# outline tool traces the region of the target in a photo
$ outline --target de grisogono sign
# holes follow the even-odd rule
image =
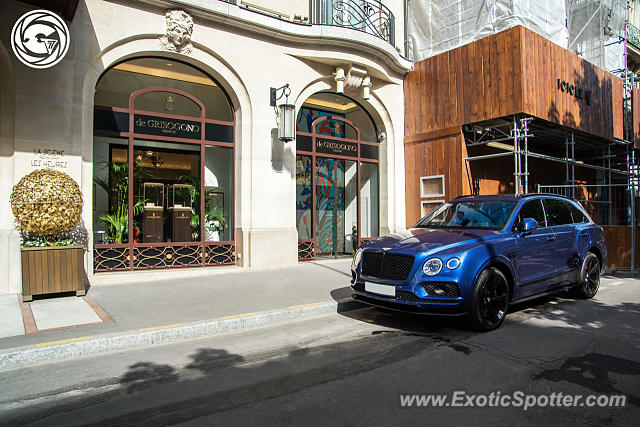
[[[358,144],[354,142],[342,141],[337,141],[317,138],[316,143],[316,151],[320,153],[326,154],[343,155],[347,156],[358,157]]]
[[[580,100],[584,100],[588,105],[592,105],[593,101],[592,91],[581,87],[576,84],[572,84],[559,78],[558,77],[557,82],[558,89],[563,92],[575,97]]]
[[[201,127],[200,122],[178,119],[170,119],[166,118],[135,114],[134,119],[134,133],[161,136],[166,136],[193,139],[201,139]]]

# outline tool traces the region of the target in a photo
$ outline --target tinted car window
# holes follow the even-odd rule
[[[505,225],[516,205],[515,201],[474,200],[462,201],[455,201],[455,200],[442,205],[417,224],[415,228],[470,228],[493,229],[502,229]]]
[[[573,223],[581,223],[588,222],[587,218],[584,214],[579,208],[572,204],[570,204],[570,207],[573,220]]]
[[[522,207],[519,212],[517,221],[514,228],[515,231],[521,231],[524,218],[531,218],[535,219],[538,223],[539,228],[546,227],[546,223],[544,211],[542,205],[542,201],[539,199],[526,202]]]
[[[562,200],[556,199],[544,199],[544,206],[546,211],[547,219],[548,226],[555,226],[569,224],[573,224],[573,219],[571,213],[570,205],[566,202]]]

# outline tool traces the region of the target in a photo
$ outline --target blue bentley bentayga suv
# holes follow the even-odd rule
[[[581,205],[564,197],[540,194],[530,194],[523,196],[466,196],[444,203],[406,232],[395,234],[364,243],[355,253],[352,264],[352,286],[354,299],[373,305],[399,310],[446,315],[467,315],[470,323],[476,330],[487,331],[498,327],[504,319],[509,304],[551,293],[569,289],[579,298],[592,298],[596,293],[607,256],[602,228],[593,222]]]

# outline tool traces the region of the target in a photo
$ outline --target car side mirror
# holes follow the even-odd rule
[[[538,228],[538,224],[536,220],[532,218],[524,218],[523,221],[523,234],[529,234],[533,231]]]

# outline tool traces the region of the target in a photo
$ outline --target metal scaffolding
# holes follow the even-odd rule
[[[501,152],[464,157],[470,190],[474,192],[470,163],[483,160],[513,156],[513,173],[514,195],[530,194],[530,182],[529,159],[533,158],[563,164],[565,168],[566,179],[564,184],[544,185],[538,184],[534,192],[543,193],[560,194],[585,203],[599,203],[606,207],[603,220],[608,223],[612,221],[614,201],[612,192],[616,188],[626,189],[628,213],[626,221],[631,225],[636,225],[635,203],[637,195],[639,179],[636,150],[629,140],[615,140],[603,146],[599,155],[591,158],[578,158],[576,152],[576,132],[558,126],[551,130],[556,136],[560,133],[564,133],[564,157],[550,153],[531,151],[531,142],[536,140],[534,136],[538,131],[546,135],[540,137],[546,140],[550,134],[549,125],[540,119],[524,115],[516,115],[489,123],[465,125],[463,131],[466,147],[489,146]],[[599,171],[603,182],[599,184],[588,184],[578,183],[576,179],[576,168],[584,168]],[[598,187],[602,200],[580,200],[577,190]],[[631,226],[631,263],[630,268],[633,274],[636,249],[635,244],[636,226]],[[625,179],[623,184],[613,181],[614,174]],[[591,149],[583,149],[581,154],[594,153]]]

